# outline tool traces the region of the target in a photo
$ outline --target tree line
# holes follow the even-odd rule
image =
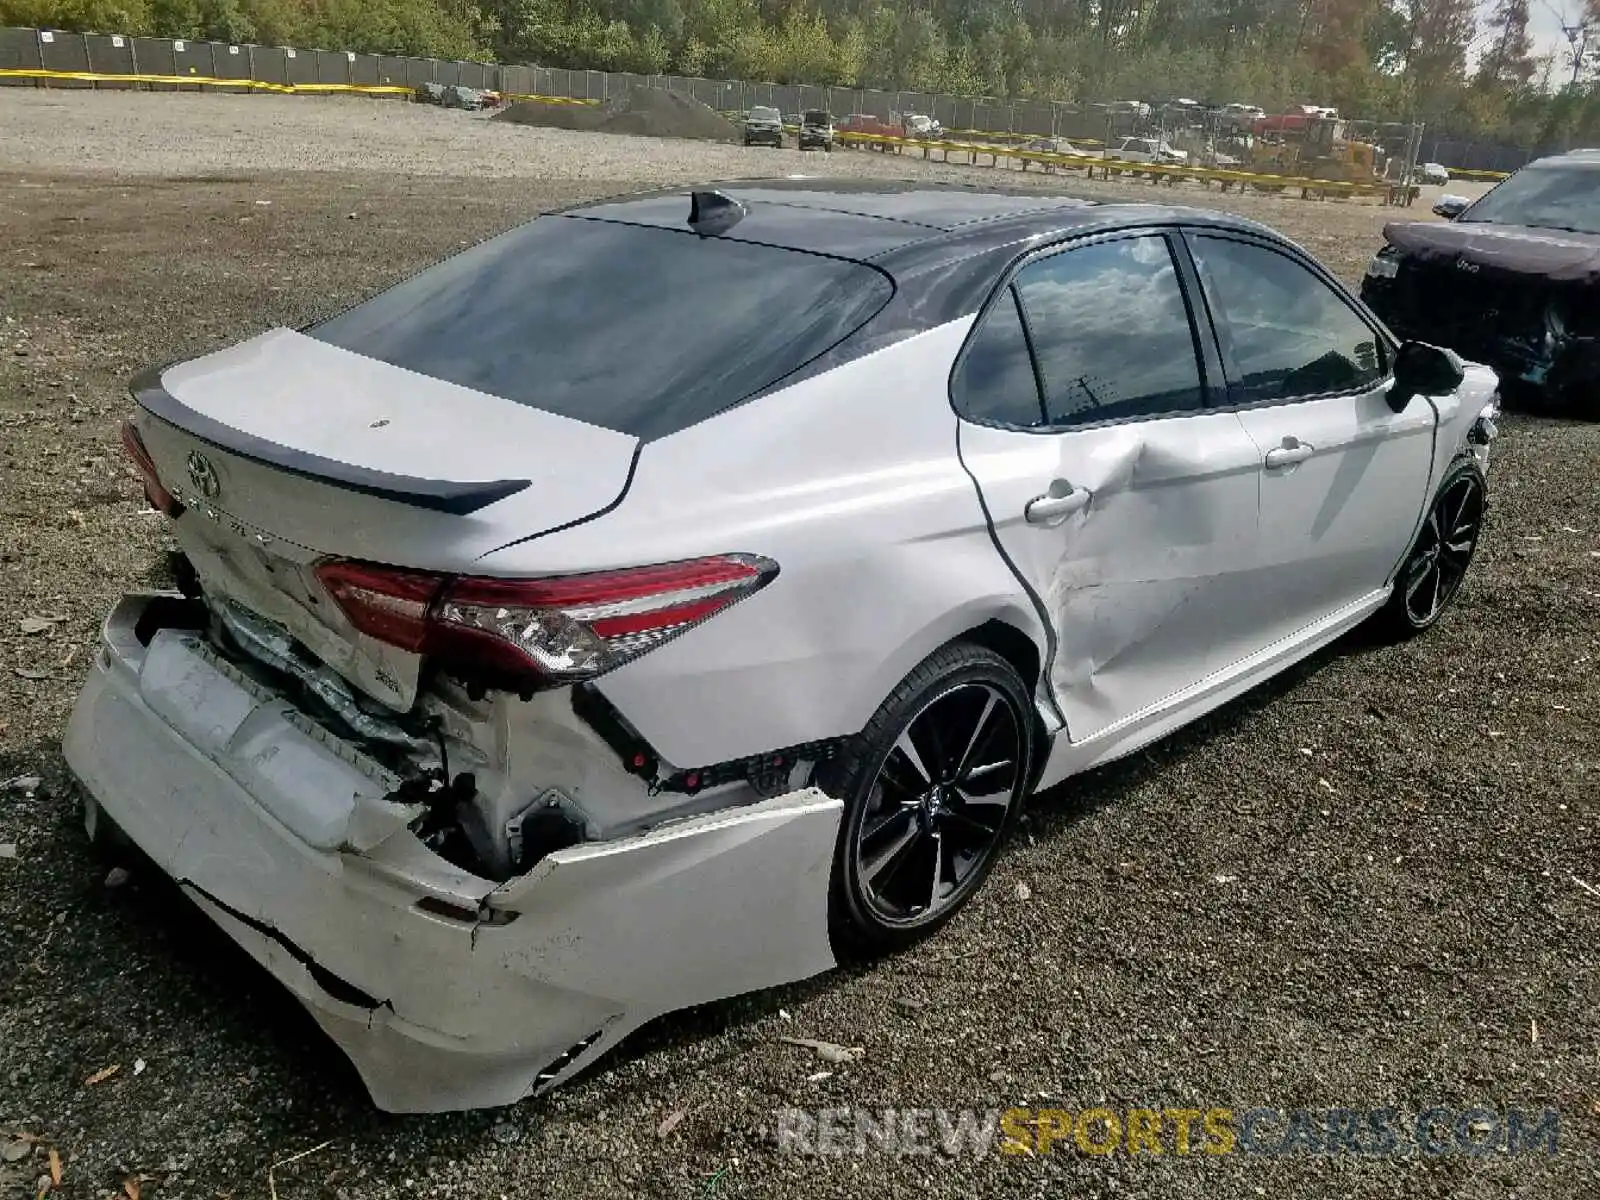
[[[1573,55],[1536,56],[1529,34],[1531,0],[1498,0],[1481,19],[1474,0],[921,0],[895,5],[883,0],[290,0],[0,0],[0,25],[301,46],[780,83],[811,83],[1080,102],[1126,99],[1253,103],[1273,111],[1301,102],[1337,106],[1346,116],[1427,122],[1434,131],[1456,137],[1548,145],[1600,138],[1600,0],[1564,0],[1574,24],[1585,13],[1594,32],[1590,63],[1572,62]]]

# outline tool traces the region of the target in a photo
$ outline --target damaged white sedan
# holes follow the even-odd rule
[[[134,843],[314,1013],[386,1110],[435,1110],[504,1104],[559,1084],[660,1013],[822,972],[842,953],[895,949],[945,922],[980,887],[1027,794],[1160,738],[1374,616],[1403,633],[1431,626],[1458,590],[1479,538],[1495,403],[1493,374],[1421,343],[1402,344],[1306,254],[1260,226],[1214,213],[904,184],[862,187],[795,180],[643,194],[538,217],[303,331],[280,330],[137,379],[124,444],[183,549],[176,592],[129,595],[115,607],[65,740],[93,838]]]

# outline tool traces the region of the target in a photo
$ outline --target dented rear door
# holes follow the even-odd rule
[[[1260,635],[1239,614],[1250,583],[1258,521],[1260,455],[1234,413],[1205,411],[1205,373],[1167,238],[1158,232],[1091,241],[1027,265],[984,314],[954,377],[962,459],[979,485],[998,544],[1055,629],[1048,674],[1072,741],[1084,741],[1260,649]]]

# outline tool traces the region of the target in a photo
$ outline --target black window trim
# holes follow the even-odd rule
[[[1217,349],[1225,383],[1224,397],[1214,411],[1237,412],[1364,395],[1392,384],[1392,367],[1398,347],[1396,340],[1342,283],[1313,258],[1291,243],[1252,231],[1212,225],[1187,224],[1179,228],[1184,254],[1193,272],[1212,339]],[[1317,393],[1243,401],[1233,399],[1238,377],[1238,366],[1211,311],[1210,300],[1199,280],[1197,247],[1193,243],[1201,238],[1234,241],[1275,253],[1305,268],[1331,291],[1372,332],[1383,359],[1381,377],[1370,385]]]
[[[1202,310],[1194,301],[1198,284],[1182,238],[1182,227],[1171,220],[1079,231],[1026,252],[1008,265],[985,301],[954,360],[947,383],[947,399],[960,422],[1015,432],[1052,436],[1128,424],[1195,416],[1213,411],[1212,400],[1221,394],[1210,371],[1221,369],[1215,348],[1216,334],[1205,311],[1202,331]],[[1026,426],[964,414],[954,394],[956,383],[969,351],[1001,296],[1011,292],[1020,273],[1036,263],[1087,246],[1145,236],[1160,236],[1166,243],[1188,316],[1201,394],[1200,407],[1103,419],[1098,421]],[[1016,300],[1043,416],[1049,417],[1042,373],[1034,349],[1034,340],[1026,308],[1018,295]],[[1208,354],[1206,342],[1214,344]]]

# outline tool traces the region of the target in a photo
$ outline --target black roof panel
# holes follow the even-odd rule
[[[686,185],[584,204],[565,210],[566,215],[682,229],[686,229],[692,189],[714,189],[747,205],[749,213],[722,237],[862,260],[877,260],[892,271],[895,261],[967,258],[994,244],[1046,238],[1078,228],[1170,222],[1191,222],[1260,230],[1257,224],[1224,213],[1158,204],[1104,202],[1021,187],[958,185],[923,181],[853,180],[799,177]]]

